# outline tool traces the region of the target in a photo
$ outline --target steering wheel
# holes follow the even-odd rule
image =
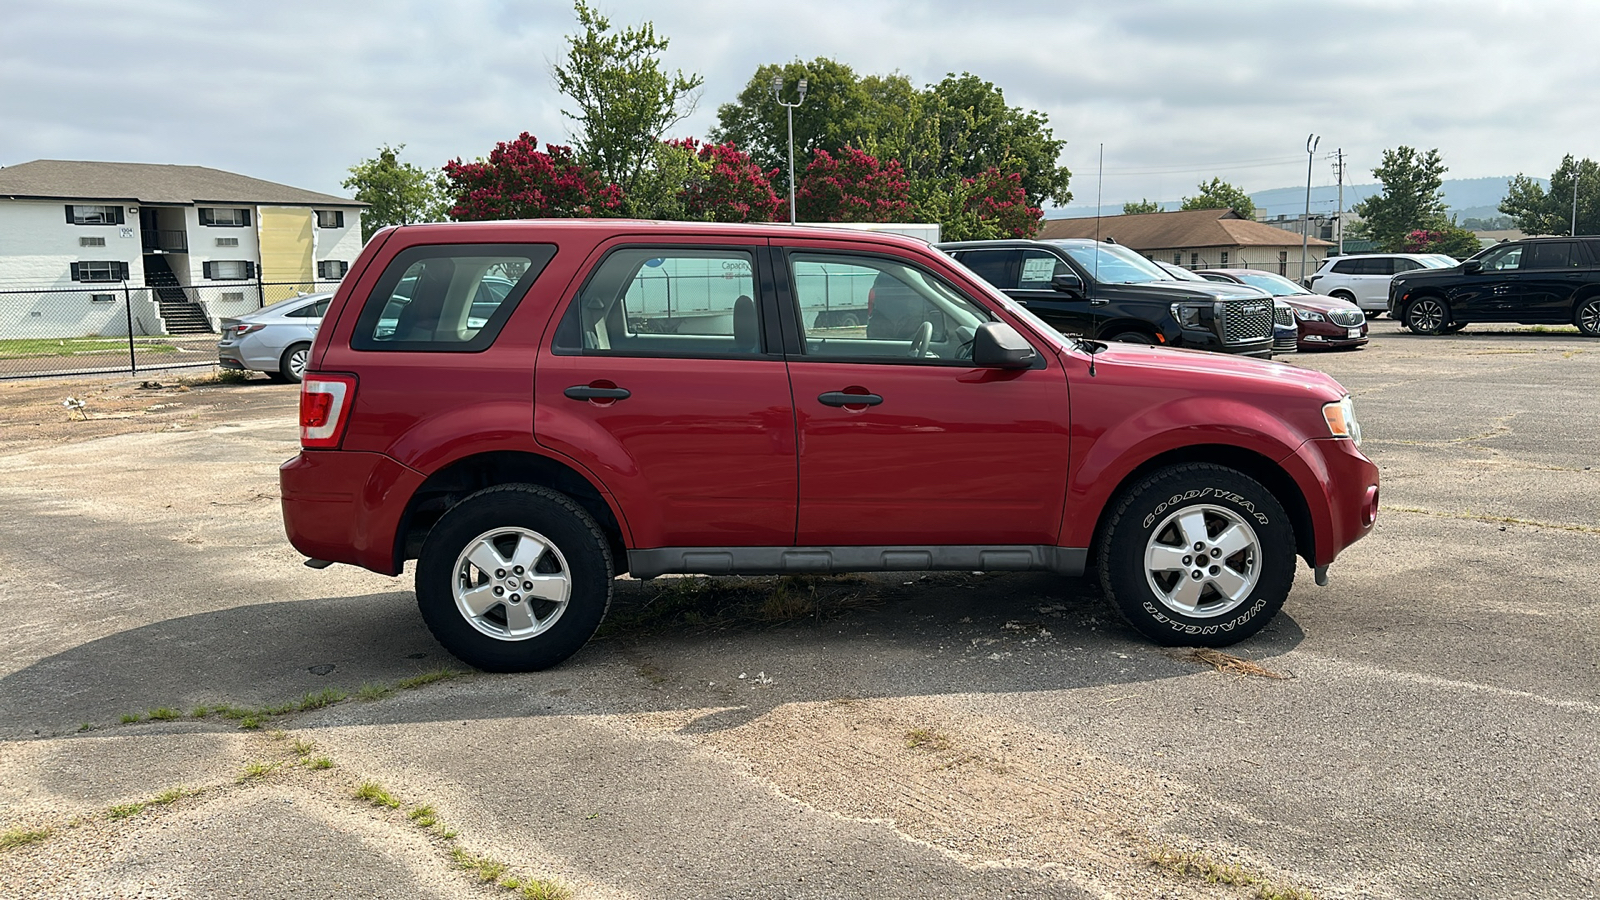
[[[925,357],[931,344],[933,327],[931,322],[923,321],[911,340],[909,357],[919,359]]]

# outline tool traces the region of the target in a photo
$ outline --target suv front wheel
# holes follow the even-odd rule
[[[1428,335],[1437,335],[1445,333],[1450,324],[1449,311],[1444,301],[1430,296],[1417,298],[1407,309],[1405,315],[1405,323],[1410,330],[1417,334]]]
[[[1122,496],[1101,540],[1098,565],[1102,587],[1129,623],[1148,638],[1163,645],[1226,646],[1255,634],[1280,610],[1292,585],[1295,565],[1293,529],[1281,504],[1261,484],[1235,470],[1212,464],[1187,464],[1159,470]]]
[[[593,517],[567,496],[533,484],[510,484],[479,490],[448,510],[430,530],[418,560],[415,584],[420,611],[431,632],[447,650],[464,662],[487,671],[535,671],[557,665],[581,648],[597,629],[609,606],[614,571],[609,544]]]
[[[1575,312],[1574,322],[1583,334],[1593,337],[1600,337],[1600,297],[1592,297],[1579,304]]]

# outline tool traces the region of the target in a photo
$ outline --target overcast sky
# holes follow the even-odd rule
[[[1307,134],[1322,135],[1312,182],[1333,184],[1332,150],[1344,148],[1351,182],[1366,183],[1384,148],[1440,148],[1453,178],[1552,173],[1564,153],[1600,158],[1600,122],[1593,96],[1600,79],[1600,3],[1468,0],[1448,2],[1163,2],[1045,3],[957,0],[755,3],[743,0],[684,3],[602,0],[596,5],[619,26],[649,20],[672,42],[663,62],[704,76],[704,96],[678,136],[705,136],[719,104],[731,101],[760,64],[831,57],[864,74],[899,71],[919,86],[967,70],[1000,86],[1010,104],[1045,112],[1064,149],[1077,205],[1095,203],[1097,154],[1104,143],[1103,201],[1110,207],[1131,199],[1176,200],[1214,175],[1250,191],[1305,183]],[[0,0],[0,166],[44,158],[204,165],[341,196],[346,169],[386,143],[407,145],[403,158],[425,167],[482,155],[525,129],[544,141],[566,143],[570,132],[549,72],[576,26],[570,4],[529,0],[365,3],[295,0],[243,4],[181,0]]]

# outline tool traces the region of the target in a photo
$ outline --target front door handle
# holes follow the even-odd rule
[[[819,395],[818,399],[822,404],[834,407],[861,406],[874,406],[883,403],[883,396],[871,393],[853,393],[841,391],[831,391]]]
[[[594,400],[608,400],[612,401],[626,399],[631,396],[631,392],[625,388],[615,387],[599,387],[587,385],[576,385],[564,389],[564,395],[568,398],[581,401]]]

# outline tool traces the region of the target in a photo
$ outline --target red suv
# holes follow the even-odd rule
[[[1227,645],[1259,631],[1285,603],[1300,555],[1322,582],[1336,554],[1373,527],[1379,473],[1358,448],[1360,434],[1347,393],[1327,375],[1258,360],[1064,337],[951,258],[912,238],[835,229],[589,219],[404,226],[380,231],[353,265],[324,317],[301,387],[301,452],[280,470],[288,539],[318,567],[338,561],[393,575],[414,557],[420,613],[441,643],[463,661],[488,670],[544,669],[575,653],[600,625],[617,575],[807,573],[913,570],[1096,570],[1104,590],[1134,627],[1160,644]],[[888,332],[816,315],[835,306],[874,307],[889,296],[910,326]]]

